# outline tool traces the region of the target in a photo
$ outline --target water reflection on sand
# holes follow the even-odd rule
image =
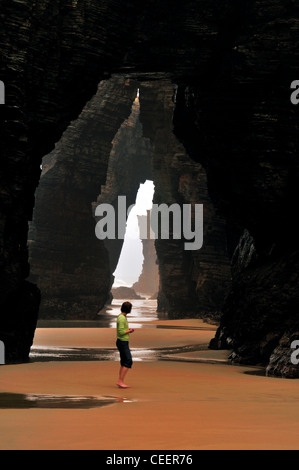
[[[131,302],[133,306],[132,310],[128,316],[130,326],[141,327],[148,326],[146,322],[154,321],[158,319],[157,311],[157,301],[148,299],[139,299],[137,300],[132,300]],[[101,325],[103,322],[110,327],[115,328],[117,316],[119,315],[121,306],[125,299],[113,299],[112,304],[103,309],[99,314]]]
[[[114,346],[110,348],[86,347],[76,347],[56,346],[44,344],[34,344],[31,349],[30,356],[30,360],[35,362],[48,361],[119,361],[119,354],[117,350]],[[96,320],[40,320],[38,323],[38,328],[116,328],[116,319],[120,312],[121,305],[126,299],[114,299],[111,305],[108,305],[100,311]],[[156,324],[156,320],[161,319],[157,313],[157,301],[148,299],[132,300],[133,308],[128,317],[129,326],[135,328],[145,328],[194,329],[199,330],[203,328],[199,326],[186,326],[170,325],[167,321],[167,325]],[[145,348],[131,348],[133,359],[135,361],[171,360],[177,353],[188,353],[205,349],[208,345],[198,344],[193,345],[157,348],[153,349]]]
[[[103,361],[110,360],[119,360],[119,352],[114,348],[88,348],[49,346],[45,345],[40,347],[40,345],[31,347],[30,357],[31,361],[64,361],[68,360],[75,361],[90,361],[99,360]],[[127,299],[113,299],[112,303],[103,308],[98,314],[98,319],[94,320],[39,320],[38,324],[38,328],[116,328],[116,319],[120,312],[121,305]],[[157,311],[157,301],[148,299],[136,299],[132,300],[133,308],[128,318],[130,326],[136,328],[150,327],[155,328],[156,326],[149,323],[158,319]],[[157,359],[159,355],[158,351],[147,349],[136,349],[134,355],[134,348],[131,348],[134,357],[134,361],[150,360]]]
[[[74,348],[47,346],[33,346],[31,349],[30,358],[33,362],[64,361],[119,361],[119,354],[116,348],[84,348],[74,347]],[[134,362],[160,360],[170,360],[172,355],[175,355],[179,353],[188,353],[196,351],[205,350],[207,346],[200,344],[193,345],[151,349],[139,348],[130,348],[131,350]]]
[[[121,306],[126,299],[113,299],[112,303],[104,307],[98,314],[98,319],[94,320],[56,320],[58,319],[50,320],[39,320],[37,326],[41,328],[45,327],[56,328],[54,327],[85,328],[115,328],[117,316],[119,315]],[[131,301],[133,306],[132,310],[128,318],[130,326],[138,328],[147,327],[155,327],[154,325],[150,325],[149,322],[154,321],[158,319],[157,308],[157,301],[148,299],[135,299]]]

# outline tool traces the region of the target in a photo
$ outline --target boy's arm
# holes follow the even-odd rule
[[[126,334],[133,333],[134,331],[135,330],[131,328],[126,330],[125,327],[125,321],[124,319],[120,319],[119,321],[119,325],[118,329],[120,336],[124,336]]]

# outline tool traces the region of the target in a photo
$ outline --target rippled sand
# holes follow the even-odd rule
[[[115,386],[119,367],[117,355],[107,360],[48,360],[42,361],[37,357],[27,364],[1,366],[0,372],[0,449],[104,449],[108,450],[139,449],[298,449],[299,397],[299,381],[264,377],[259,368],[231,366],[226,363],[227,352],[201,351],[199,346],[205,346],[214,335],[215,328],[196,320],[164,322],[154,320],[145,328],[137,328],[131,340],[134,362],[133,369],[128,373],[127,383],[133,387],[122,391]],[[38,328],[33,345],[37,348],[85,348],[114,349],[115,333],[112,328]],[[163,360],[138,357],[139,348],[152,350],[172,347],[172,352],[168,355],[166,349]],[[77,403],[64,407],[63,402],[77,399]],[[26,396],[31,402],[17,407],[16,402],[25,404]],[[125,428],[119,427],[118,423],[125,423]],[[182,346],[189,346],[190,350],[185,351]],[[191,345],[197,345],[194,351]]]

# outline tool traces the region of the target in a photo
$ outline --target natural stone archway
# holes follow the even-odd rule
[[[125,233],[123,233],[122,238],[118,238],[118,219],[119,215],[122,220],[127,216],[124,214],[119,214],[118,203],[119,196],[125,196],[126,210],[131,206],[135,204],[136,198],[140,184],[152,178],[152,166],[153,150],[149,139],[144,137],[141,123],[140,122],[140,103],[137,94],[139,84],[135,83],[136,89],[134,102],[133,102],[130,116],[125,120],[116,134],[112,142],[113,146],[109,159],[105,184],[101,186],[100,193],[94,206],[108,203],[114,208],[115,214],[115,239],[105,238],[104,244],[109,254],[109,263],[111,275],[116,269],[122,249]]]
[[[5,83],[6,103],[0,110],[4,124],[0,127],[2,150],[0,162],[1,177],[0,198],[0,258],[1,268],[0,301],[1,308],[0,339],[5,342],[7,358],[21,360],[27,357],[34,332],[39,302],[39,290],[26,280],[29,274],[27,243],[28,220],[32,217],[35,190],[39,180],[41,159],[52,150],[71,121],[77,118],[85,104],[96,92],[98,84],[112,73],[122,73],[128,78],[142,80],[168,78],[178,85],[175,107],[175,131],[190,156],[205,168],[210,195],[221,216],[226,220],[232,248],[236,247],[235,238],[244,235],[234,255],[233,283],[224,308],[222,321],[214,346],[230,345],[234,350],[233,360],[268,363],[273,350],[269,372],[291,376],[299,376],[290,363],[290,341],[298,335],[298,230],[294,223],[298,193],[298,134],[295,108],[290,102],[289,84],[298,77],[298,4],[268,0],[257,2],[216,1],[158,2],[138,2],[81,0],[75,3],[64,0],[19,1],[15,2],[4,0],[1,5],[1,80]]]
[[[134,202],[140,182],[151,176],[151,147],[142,136],[142,131],[139,121],[139,102],[134,104],[137,91],[137,84],[122,77],[114,77],[109,80],[101,83],[97,93],[84,109],[80,116],[67,130],[53,152],[43,160],[43,170],[40,184],[36,193],[36,202],[33,220],[29,233],[31,273],[30,280],[37,283],[42,292],[42,300],[40,310],[40,318],[79,319],[96,319],[98,312],[108,300],[113,280],[112,274],[115,270],[122,246],[122,239],[99,241],[95,234],[95,224],[94,211],[97,204],[108,203],[115,207],[117,216],[117,195],[126,195],[128,206]],[[95,203],[97,193],[101,193]]]
[[[206,175],[201,165],[192,161],[172,132],[173,97],[176,89],[169,80],[140,83],[127,81],[121,77],[114,77],[100,85],[97,93],[84,109],[80,116],[67,130],[53,153],[43,159],[43,172],[36,196],[34,215],[29,235],[31,274],[30,279],[40,287],[42,294],[40,318],[63,319],[96,319],[99,311],[109,299],[113,278],[122,246],[122,239],[97,240],[94,233],[91,205],[96,191],[101,191],[93,208],[107,202],[115,208],[115,220],[118,221],[118,196],[126,196],[127,207],[134,203],[140,182],[153,178],[156,189],[155,203],[204,203],[204,247],[191,253],[184,250],[183,241],[171,240],[156,240],[157,254],[161,283],[158,298],[158,310],[174,317],[188,316],[218,317],[230,280],[230,270],[226,247],[225,223],[215,214],[207,192]],[[141,111],[138,97],[133,104],[131,114],[122,124],[111,142],[111,137],[120,121],[128,111],[132,96],[136,95],[137,87],[141,87]],[[117,101],[121,117],[115,115],[114,105]],[[143,247],[153,244],[153,240],[143,240]],[[139,121],[140,111],[144,126]]]
[[[37,3],[23,0],[12,3],[4,0],[1,5],[2,28],[0,32],[1,54],[1,76],[6,88],[6,105],[0,109],[6,125],[0,128],[2,145],[1,174],[1,288],[0,294],[1,312],[0,336],[7,341],[7,360],[27,357],[36,322],[40,294],[35,286],[25,281],[29,274],[27,243],[28,220],[31,220],[34,203],[34,193],[39,180],[41,159],[52,150],[71,121],[76,119],[85,104],[96,92],[98,83],[114,72],[121,72],[131,76],[162,77],[166,74],[181,77],[187,74],[191,77],[200,63],[202,74],[217,43],[217,31],[219,26],[230,13],[217,6],[214,0],[201,11],[196,2],[188,1],[181,9],[181,3],[168,9],[166,5],[161,15],[161,4],[155,1],[145,4],[137,2],[81,0],[75,3],[64,0],[43,0]],[[181,36],[165,33],[168,23],[173,31],[181,30]],[[28,327],[28,337],[24,330],[24,321]],[[153,38],[155,46],[150,47]]]

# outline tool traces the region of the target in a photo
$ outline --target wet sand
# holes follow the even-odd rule
[[[0,370],[0,449],[52,449],[97,449],[114,450],[149,449],[153,450],[232,449],[299,449],[299,408],[298,403],[299,381],[264,377],[259,368],[233,366],[226,363],[227,351],[206,351],[205,346],[214,335],[215,328],[198,320],[178,321],[151,321],[146,328],[137,328],[131,339],[131,348],[138,359],[138,348],[178,348],[177,352],[165,356],[164,360],[135,360],[132,371],[127,374],[127,383],[133,387],[124,391],[115,386],[119,366],[118,359],[91,361],[34,361],[24,364],[2,366]],[[36,332],[34,346],[65,348],[115,348],[115,331],[110,328],[39,328]],[[23,403],[28,393],[33,406],[17,407],[16,403]],[[196,345],[196,349],[185,352],[179,348]],[[62,405],[78,398],[78,403],[68,407]],[[41,406],[36,406],[41,397],[48,398]],[[89,401],[82,407],[82,400],[89,397]]]

